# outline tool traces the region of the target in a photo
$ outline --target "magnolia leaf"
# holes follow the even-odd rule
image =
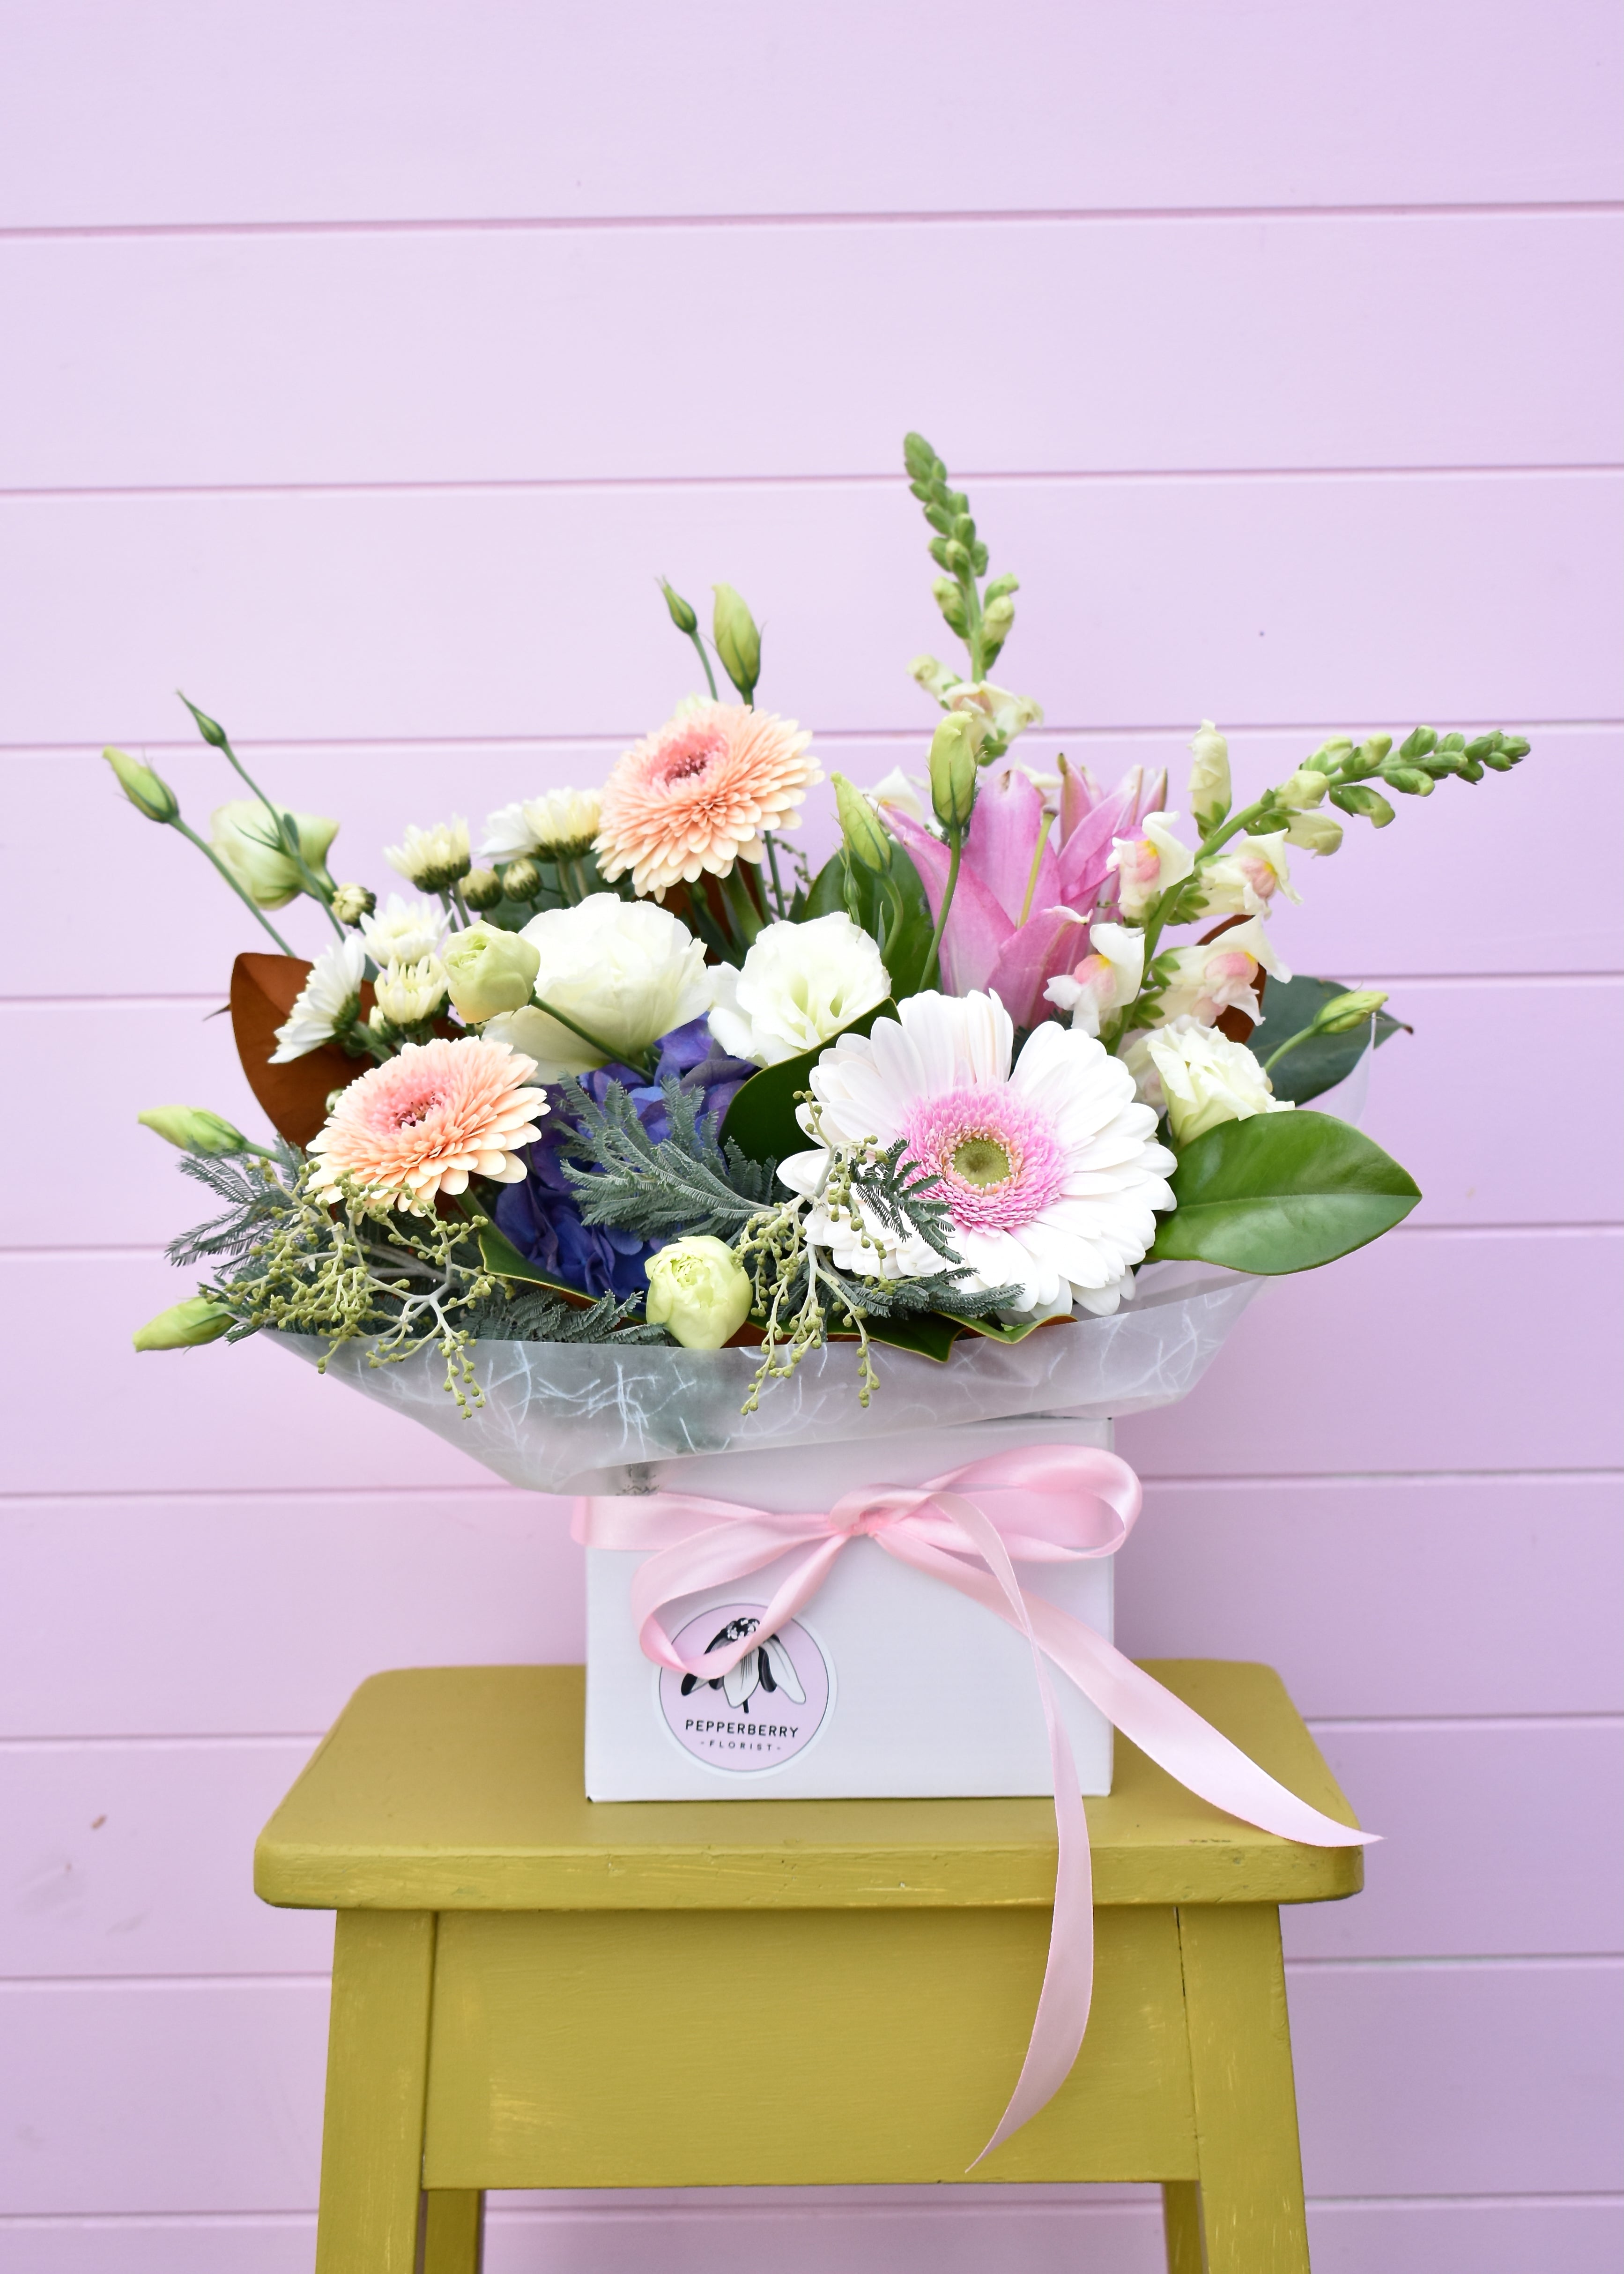
[[[502,1279],[539,1286],[577,1308],[590,1307],[595,1299],[579,1288],[557,1280],[516,1250],[493,1224],[487,1222],[477,1236],[481,1256],[486,1269]]]
[[[1005,1324],[990,1318],[959,1318],[957,1314],[948,1314],[948,1317],[962,1331],[1011,1344],[1019,1343],[1041,1328],[1072,1324],[1077,1321],[1069,1314],[1056,1314],[1036,1320]]]
[[[1269,1073],[1275,1096],[1302,1105],[1346,1080],[1372,1041],[1370,1020],[1344,1034],[1316,1035],[1291,1049]],[[1293,1035],[1306,1028],[1325,1004],[1348,990],[1342,983],[1300,975],[1289,982],[1271,978],[1267,985],[1264,1023],[1244,1038],[1261,1064]],[[1382,1010],[1375,1015],[1375,1043],[1378,1047],[1397,1032],[1413,1030]]]
[[[720,1140],[734,1141],[748,1159],[772,1163],[809,1148],[810,1142],[796,1118],[796,1093],[808,1090],[812,1068],[831,1043],[822,1043],[806,1053],[763,1069],[746,1081],[734,1096],[721,1124]],[[882,1016],[896,1017],[896,1005],[888,999],[855,1020],[843,1031],[866,1036],[875,1020]]]
[[[350,1058],[336,1043],[327,1043],[286,1064],[271,1065],[277,1028],[286,1022],[312,969],[310,962],[287,956],[245,952],[236,958],[231,975],[229,1005],[234,1035],[242,1067],[256,1099],[279,1133],[290,1143],[305,1148],[326,1122],[327,1096],[370,1070],[371,1058]],[[364,1014],[373,1000],[370,983],[360,990]]]
[[[917,870],[903,847],[891,841],[889,877],[901,903],[900,922],[882,879],[854,859],[849,864],[856,922],[877,942],[883,928],[886,934],[882,950],[895,1001],[917,990],[934,930],[929,902]],[[853,913],[847,900],[847,856],[838,850],[816,877],[797,921],[806,921],[834,913]]]
[[[1148,1261],[1199,1260],[1254,1275],[1274,1276],[1317,1268],[1372,1241],[1407,1216],[1422,1195],[1407,1171],[1355,1127],[1329,1115],[1297,1111],[1260,1115],[1214,1126],[1183,1149],[1171,1183],[1177,1204],[1175,1214],[1163,1217]]]

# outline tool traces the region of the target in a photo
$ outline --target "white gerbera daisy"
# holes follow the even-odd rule
[[[1132,1076],[1092,1037],[1049,1021],[1031,1035],[1011,1072],[1013,1024],[997,997],[979,992],[953,999],[931,991],[905,999],[898,1020],[878,1020],[868,1039],[845,1035],[819,1059],[810,1081],[828,1144],[906,1140],[908,1159],[937,1178],[971,1291],[1019,1284],[1021,1313],[1054,1311],[1068,1296],[1094,1312],[1111,1311],[1155,1237],[1155,1210],[1174,1205],[1166,1180],[1176,1157],[1154,1140],[1155,1113],[1135,1099]],[[838,1269],[896,1278],[939,1269],[941,1261],[915,1238],[901,1242],[873,1221],[856,1228],[815,1206],[807,1217],[807,1237],[830,1250]],[[823,1147],[781,1163],[778,1175],[793,1192],[816,1193],[830,1156]]]

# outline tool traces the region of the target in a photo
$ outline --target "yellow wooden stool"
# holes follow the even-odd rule
[[[472,2274],[479,2262],[484,2189],[955,2182],[993,2130],[1019,2067],[1043,1969],[1056,1855],[1053,1812],[1046,1799],[590,1803],[583,1796],[583,1673],[558,1667],[400,1670],[364,1683],[259,1840],[255,1886],[269,1903],[337,1910],[317,2274],[413,2274],[423,2223],[425,2274]],[[974,2174],[979,2181],[1162,2181],[1171,2274],[1298,2274],[1309,2266],[1277,1905],[1349,1896],[1362,1886],[1362,1849],[1310,1849],[1248,1828],[1191,1796],[1119,1738],[1114,1793],[1088,1803],[1098,1930],[1094,2004],[1083,2052],[1062,2092]],[[1150,1669],[1299,1796],[1344,1821],[1352,1816],[1275,1674],[1258,1665],[1177,1660]]]

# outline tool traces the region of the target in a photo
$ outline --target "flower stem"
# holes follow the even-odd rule
[[[292,816],[282,812],[248,773],[222,730],[220,746],[227,759],[271,816],[279,846],[297,870],[307,894],[322,906],[339,937],[342,938],[344,928],[331,908],[332,888],[323,885],[305,861]]]
[[[712,702],[719,701],[717,685],[707,652],[702,636],[696,629],[688,634],[699,656],[705,675]]]
[[[169,825],[200,850],[214,867],[233,892],[243,900],[270,936],[283,954],[291,957],[295,952],[282,937],[251,896],[209,846],[177,815]]]
[[[721,893],[734,938],[747,948],[752,944],[763,927],[762,915],[756,907],[741,870],[741,864],[737,860],[721,882]]]
[[[764,835],[777,914],[780,921],[786,915],[787,907],[778,871],[776,842],[772,832],[767,832]]]
[[[939,984],[939,949],[957,885],[962,852],[963,831],[955,826],[950,832],[950,866],[940,909],[921,974],[920,989],[921,992],[933,983]]]
[[[628,1065],[648,1078],[651,1078],[655,1069],[651,1054],[647,1051],[637,1053],[609,1045],[604,1039],[552,1005],[538,994],[535,1003],[545,1014],[573,1033],[594,1050],[601,1052],[606,1061]]]

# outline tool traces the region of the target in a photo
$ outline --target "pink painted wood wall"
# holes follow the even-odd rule
[[[182,727],[176,683],[223,717],[290,802],[346,817],[335,865],[378,882],[396,826],[595,776],[688,684],[650,579],[736,582],[768,624],[764,694],[861,781],[921,751],[930,714],[902,666],[940,637],[898,445],[917,425],[969,480],[996,561],[1025,581],[1007,676],[1049,707],[1032,752],[1173,758],[1203,713],[1228,726],[1243,779],[1259,782],[1337,727],[1515,725],[1537,746],[1515,779],[1441,793],[1310,872],[1280,937],[1298,968],[1386,985],[1417,1034],[1383,1053],[1368,1124],[1421,1178],[1425,1205],[1379,1248],[1270,1293],[1190,1403],[1123,1430],[1151,1500],[1119,1575],[1125,1638],[1139,1651],[1258,1656],[1280,1666],[1366,1819],[1386,1832],[1362,1901],[1290,1918],[1291,1997],[1317,2266],[1328,2274],[1597,2274],[1619,2263],[1620,1269],[1619,13],[1598,0],[1025,0],[987,5],[415,0],[11,0],[0,19],[0,489],[4,1003],[5,1495],[0,1515],[0,2269],[13,2274],[290,2274],[311,2264],[329,1923],[259,1908],[247,1878],[252,1834],[357,1680],[390,1664],[577,1656],[581,1580],[558,1505],[505,1490],[448,1449],[259,1347],[135,1361],[131,1328],[178,1292],[159,1246],[190,1217],[171,1158],[132,1114],[175,1098],[252,1116],[216,1005],[245,923],[192,856],[129,811],[94,753],[109,738],[147,751],[199,819],[229,786]],[[523,2199],[493,2206],[492,2272],[710,2266],[1145,2270],[1161,2263],[1154,2206],[1141,2190]]]

